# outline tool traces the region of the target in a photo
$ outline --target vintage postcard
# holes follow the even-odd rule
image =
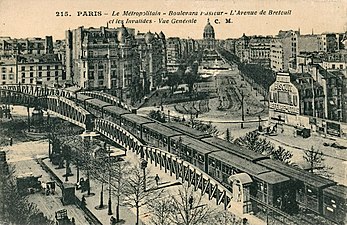
[[[27,225],[119,224],[128,225],[237,225],[256,224],[341,225],[347,222],[347,0],[161,0],[140,1],[98,0],[0,0],[0,224]]]

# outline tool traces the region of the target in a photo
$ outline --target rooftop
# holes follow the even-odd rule
[[[258,162],[257,163],[277,172],[281,174],[303,182],[313,186],[317,188],[327,187],[332,185],[336,183],[333,181],[308,172],[282,163],[282,162],[270,159],[266,159]]]
[[[143,125],[143,127],[153,130],[159,133],[160,134],[162,134],[167,137],[182,134],[169,128],[161,124],[156,122],[157,123],[151,123]]]
[[[196,139],[188,136],[179,136],[181,137],[176,136],[171,139],[178,143],[181,138],[182,142],[182,144],[197,150],[199,152],[203,154],[211,153],[212,152],[221,151],[220,149]]]

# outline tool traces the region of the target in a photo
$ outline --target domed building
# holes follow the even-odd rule
[[[213,27],[210,23],[209,19],[208,18],[207,23],[204,29],[203,36],[203,48],[211,50],[215,48],[215,32]]]

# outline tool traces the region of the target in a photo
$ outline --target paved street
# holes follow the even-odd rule
[[[339,149],[328,146],[324,146],[323,143],[333,143],[335,142],[339,144],[347,147],[347,140],[339,139],[333,140],[314,134],[309,138],[305,139],[300,136],[293,137],[294,129],[293,127],[286,126],[283,133],[279,132],[277,136],[263,136],[272,142],[276,146],[281,146],[293,153],[292,161],[295,163],[300,163],[304,162],[303,156],[304,154],[304,150],[309,150],[312,146],[317,149],[323,152],[325,158],[324,162],[327,166],[332,167],[332,171],[333,175],[332,179],[341,184],[347,185],[346,163],[347,159],[347,149]]]
[[[47,142],[41,141],[36,141],[34,142],[27,142],[15,144],[12,146],[7,146],[3,147],[3,150],[6,150],[9,164],[15,166],[15,175],[19,175],[24,174],[31,173],[35,176],[38,175],[42,175],[42,178],[38,179],[42,182],[52,181],[52,178],[41,167],[34,159],[39,157],[43,157],[47,155],[48,146]],[[61,199],[62,193],[58,186],[54,195],[49,195],[47,196],[41,192],[37,192],[33,194],[28,195],[29,202],[35,203],[40,210],[49,218],[52,220],[55,220],[55,212],[61,209],[67,209],[69,219],[70,218],[74,217],[77,224],[88,224],[83,211],[73,205],[63,206]]]

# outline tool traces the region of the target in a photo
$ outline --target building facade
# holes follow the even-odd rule
[[[52,54],[53,52],[53,41],[52,36],[46,36],[45,39],[39,38],[14,39],[12,39],[9,37],[0,37],[0,55],[4,55],[9,56],[19,54]]]
[[[267,68],[270,68],[270,43],[272,38],[270,37],[256,36],[253,36],[249,42],[249,63],[251,63],[258,64]]]
[[[290,30],[288,31],[280,31],[278,35],[275,37],[271,43],[270,53],[271,67],[275,72],[288,72],[290,68],[294,69],[295,71],[297,65],[296,61],[296,57],[298,52],[298,38],[301,32],[297,31]]]
[[[26,54],[27,55],[13,56],[2,56],[0,62],[1,73],[0,80],[0,84],[22,84],[47,85],[51,86],[56,85],[60,85],[66,81],[66,75],[62,64],[57,55],[53,54],[38,55]]]
[[[145,93],[147,93],[151,90],[153,90],[159,87],[162,81],[163,77],[165,77],[167,69],[166,66],[167,65],[166,60],[166,42],[164,33],[160,31],[160,34],[150,32],[150,31],[145,34],[143,33],[138,33],[135,38],[137,43],[139,56],[141,61],[140,68],[140,75],[142,83]]]
[[[181,64],[182,53],[181,42],[179,38],[177,37],[169,37],[166,42],[167,62],[167,69],[169,73],[173,73],[177,71]]]

